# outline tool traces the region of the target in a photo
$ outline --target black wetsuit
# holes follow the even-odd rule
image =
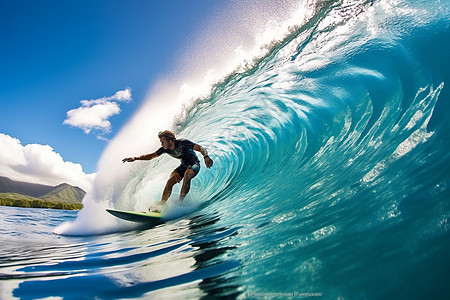
[[[164,153],[166,153],[175,158],[181,160],[180,166],[175,169],[174,172],[177,172],[182,179],[187,169],[192,169],[197,175],[200,169],[200,163],[198,158],[193,149],[195,143],[185,139],[181,139],[179,140],[175,140],[175,147],[173,150],[169,149],[164,149],[164,147],[159,148],[155,153],[159,156]]]

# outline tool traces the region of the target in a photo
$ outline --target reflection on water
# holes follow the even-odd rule
[[[216,226],[217,217],[199,215],[191,218],[171,221],[152,228],[92,237],[61,237],[49,234],[50,230],[44,235],[45,229],[38,235],[29,234],[29,239],[19,244],[14,236],[9,236],[4,242],[0,251],[0,295],[7,298],[34,299],[52,297],[61,297],[65,299],[82,299],[98,297],[103,299],[114,298],[150,298],[155,297],[164,298],[169,297],[198,298],[212,296],[225,296],[233,298],[240,294],[239,287],[228,274],[232,270],[236,270],[241,265],[238,261],[227,259],[227,252],[237,246],[230,246],[229,240],[238,233],[238,229]],[[30,219],[39,219],[40,210],[22,211]],[[16,226],[16,232],[25,231],[27,226]],[[57,215],[58,210],[46,213]],[[11,215],[16,208],[9,208]],[[4,219],[2,223],[10,223]],[[222,243],[226,238],[228,243]]]

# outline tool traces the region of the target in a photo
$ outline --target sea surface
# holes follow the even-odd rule
[[[138,162],[124,166],[112,153],[125,145],[120,134],[110,145],[100,163],[94,191],[85,196],[83,211],[78,212],[1,207],[0,212],[0,299],[192,299],[218,297],[230,298],[401,299],[450,299],[450,237],[448,220],[450,212],[450,1],[305,1],[303,17],[253,59],[215,84],[209,94],[185,106],[172,127],[179,137],[191,139],[207,148],[215,164],[209,171],[204,166],[194,181],[190,196],[180,205],[173,198],[164,213],[166,222],[153,228],[141,227],[118,220],[104,212],[106,207],[131,210],[145,210],[159,199],[167,177],[177,165],[169,156],[150,163]],[[137,121],[123,131],[144,126]],[[149,150],[157,150],[157,138]]]

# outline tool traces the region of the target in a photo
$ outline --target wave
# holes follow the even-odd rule
[[[401,217],[401,206],[418,192],[447,196],[448,174],[438,171],[441,165],[449,166],[445,133],[448,128],[448,99],[447,84],[449,63],[445,50],[449,49],[448,14],[437,3],[373,1],[308,1],[301,6],[301,13],[295,13],[288,23],[277,24],[283,31],[272,40],[256,47],[259,51],[213,85],[202,89],[202,96],[194,95],[186,87],[179,96],[163,85],[109,145],[100,161],[95,190],[84,201],[85,207],[75,223],[61,226],[55,231],[62,234],[89,234],[113,231],[122,226],[106,215],[99,218],[98,212],[107,207],[141,210],[158,201],[168,175],[177,163],[166,157],[150,163],[121,164],[120,158],[131,153],[147,152],[157,148],[156,132],[170,127],[181,137],[188,138],[206,147],[216,164],[210,171],[203,167],[196,179],[187,203],[202,211],[217,210],[226,215],[237,214],[236,218],[255,223],[271,214],[270,222],[279,224],[298,219],[300,215],[318,217],[324,214],[337,222],[327,222],[310,232],[310,237],[334,235],[343,226],[352,222],[360,229]],[[436,213],[433,218],[436,222],[445,219],[442,213]],[[168,98],[179,99],[168,103]]]
[[[168,219],[181,217],[190,224],[201,218],[204,227],[211,223],[217,228],[233,230],[233,237],[222,241],[220,246],[231,250],[219,260],[239,261],[240,265],[231,275],[245,291],[302,291],[320,292],[334,298],[349,294],[357,298],[414,298],[425,293],[436,298],[449,291],[443,279],[448,272],[447,254],[450,249],[448,239],[450,144],[448,139],[450,106],[448,87],[450,63],[447,53],[450,48],[450,19],[448,3],[419,1],[310,1],[304,2],[288,21],[275,24],[269,30],[275,38],[257,45],[253,54],[230,72],[226,70],[213,85],[203,85],[198,94],[185,85],[179,95],[163,84],[109,145],[101,159],[94,192],[86,196],[83,209],[75,222],[62,225],[54,231],[64,235],[103,233],[128,229],[113,218],[101,213],[107,207],[141,210],[158,201],[167,178],[178,163],[166,156],[154,161],[123,165],[119,159],[132,153],[145,153],[157,148],[156,132],[170,127],[181,137],[190,139],[206,147],[215,163],[213,169],[202,168],[183,207],[177,207],[175,199],[166,213]]]

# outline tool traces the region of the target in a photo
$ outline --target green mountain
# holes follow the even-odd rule
[[[66,183],[64,183],[57,186],[52,190],[39,198],[46,201],[60,202],[80,204],[83,198],[86,193],[81,188],[72,186]]]
[[[40,207],[49,208],[72,209],[81,209],[83,197],[86,193],[81,188],[64,183],[53,187],[44,185],[14,181],[5,177],[0,177],[0,205],[26,207]]]
[[[25,182],[14,181],[6,177],[0,177],[0,193],[14,193],[26,195],[34,197],[39,197],[43,195],[52,191],[55,187],[44,185]]]

